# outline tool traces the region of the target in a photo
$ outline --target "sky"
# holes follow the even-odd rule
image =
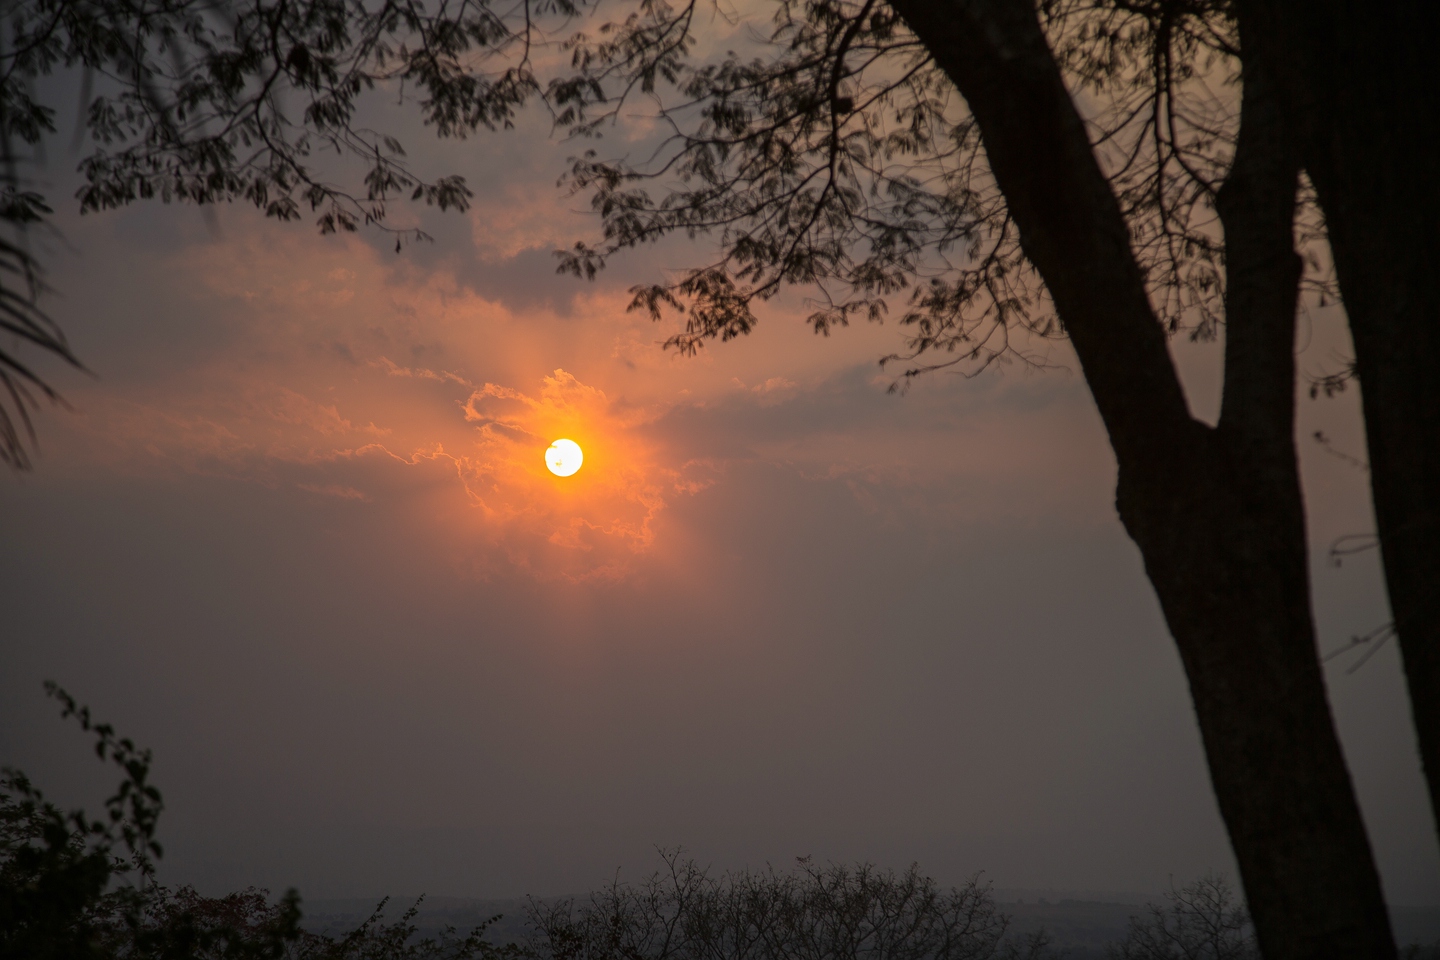
[[[815,859],[919,867],[946,883],[978,874],[1004,888],[1152,893],[1234,866],[1210,789],[1180,663],[1113,503],[1115,465],[1077,366],[1064,343],[1046,345],[1047,371],[1005,364],[972,378],[937,372],[897,395],[876,359],[902,347],[893,323],[812,335],[798,296],[768,304],[753,335],[685,358],[659,346],[673,326],[625,311],[628,288],[695,261],[697,246],[673,243],[617,259],[595,284],[555,275],[551,250],[595,233],[583,204],[554,186],[573,148],[529,120],[513,132],[439,146],[408,130],[418,166],[465,173],[478,196],[467,214],[398,210],[437,239],[401,251],[377,233],[321,238],[309,224],[276,224],[236,206],[208,220],[191,208],[150,205],[82,218],[62,202],[48,250],[55,314],[91,373],[45,367],[70,406],[42,411],[35,472],[0,477],[6,535],[0,553],[0,755],[65,803],[94,802],[112,781],[41,689],[52,678],[155,755],[154,778],[165,794],[163,877],[216,893],[252,884],[318,898],[429,894],[490,897],[569,894],[654,868],[657,847],[681,847],[717,869]],[[1440,855],[1429,819],[1394,646],[1351,673],[1344,657],[1327,665],[1328,689],[1388,895],[1395,904],[1440,905]],[[1363,452],[1356,390],[1332,399],[1301,398],[1299,423],[1320,648],[1327,652],[1388,619],[1374,552],[1330,561],[1335,538],[1372,530]],[[1301,324],[1300,365],[1312,374],[1335,369],[1346,352],[1343,315],[1312,307]],[[1220,345],[1173,346],[1197,415],[1214,418]],[[544,472],[543,449],[561,435],[585,448],[585,467],[565,481]],[[55,150],[46,173],[63,199],[73,157]]]

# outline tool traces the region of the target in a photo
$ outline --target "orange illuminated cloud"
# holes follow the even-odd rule
[[[656,535],[653,522],[673,493],[693,491],[694,483],[662,463],[661,454],[636,431],[653,418],[653,411],[618,408],[600,389],[584,384],[562,369],[550,376],[544,378],[538,397],[490,382],[472,391],[463,406],[464,417],[476,430],[473,449],[443,454],[452,459],[469,499],[482,518],[484,535],[503,550],[509,562],[543,575],[582,578],[618,576],[628,570],[630,558],[652,546]],[[572,477],[555,477],[544,465],[544,452],[555,438],[574,439],[585,452],[585,468]]]
[[[401,510],[444,534],[460,565],[481,576],[517,566],[539,578],[579,580],[623,577],[656,540],[656,521],[670,497],[704,489],[709,479],[695,476],[695,465],[670,466],[663,451],[643,434],[660,409],[620,404],[561,369],[543,379],[537,395],[494,383],[476,386],[457,374],[402,367],[387,361],[372,364],[359,391],[372,410],[387,407],[395,419],[382,427],[347,408],[345,401],[317,401],[289,387],[232,384],[228,390],[211,380],[212,393],[193,398],[183,416],[170,405],[118,404],[106,409],[99,427],[107,442],[131,458],[193,474],[230,477],[354,504],[355,509]],[[544,450],[559,436],[577,441],[585,451],[585,468],[571,477],[555,477],[544,465]],[[407,403],[405,391],[418,388],[451,397],[440,405]]]

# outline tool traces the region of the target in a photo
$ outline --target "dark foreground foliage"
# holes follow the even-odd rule
[[[452,925],[422,937],[417,922],[419,901],[391,923],[383,920],[386,901],[352,931],[336,936],[302,930],[299,895],[292,889],[277,899],[255,887],[220,897],[205,897],[191,887],[170,888],[155,881],[155,863],[163,853],[154,835],[164,801],[149,779],[151,754],[115,732],[53,683],[46,689],[94,740],[95,755],[121,769],[122,778],[100,817],[59,809],[19,771],[7,768],[0,777],[0,960],[548,960],[1041,960],[1056,956],[1044,932],[1017,937],[986,886],[973,879],[957,888],[943,888],[913,867],[901,873],[800,860],[792,873],[766,868],[713,875],[677,850],[662,851],[663,868],[638,883],[614,882],[582,901],[530,901],[528,943],[497,945],[485,936],[496,916],[462,936]],[[1241,899],[1223,878],[1207,877],[1167,895],[1168,902],[1131,919],[1127,938],[1109,949],[1110,960],[1260,960],[1252,925]],[[1439,945],[1403,950],[1402,960],[1440,960]]]
[[[80,810],[65,812],[44,796],[22,772],[7,768],[0,775],[0,960],[316,960],[512,960],[524,952],[517,946],[498,946],[485,940],[487,922],[463,937],[450,927],[433,937],[418,937],[413,906],[393,923],[382,922],[383,900],[371,917],[348,934],[336,938],[301,930],[300,896],[292,889],[275,901],[263,890],[252,889],[216,898],[203,896],[190,887],[168,888],[155,880],[155,862],[163,853],[154,833],[164,801],[148,779],[151,754],[116,734],[109,724],[93,722],[88,709],[51,683],[46,690],[62,704],[62,711],[95,737],[95,754],[120,768],[122,777],[102,816],[93,818]]]

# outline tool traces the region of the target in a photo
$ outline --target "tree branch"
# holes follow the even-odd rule
[[[891,0],[965,98],[978,122],[992,172],[1008,203],[1026,254],[1042,276],[1073,342],[1122,468],[1172,462],[1171,453],[1198,424],[1190,415],[1161,328],[1149,302],[1143,274],[1131,249],[1127,226],[1115,196],[1097,162],[1080,118],[1041,30],[1033,4],[1020,0]]]
[[[1295,366],[1294,343],[1297,301],[1303,262],[1293,243],[1299,168],[1273,79],[1257,64],[1248,60],[1244,65],[1240,128],[1232,168],[1217,196],[1217,206],[1225,232],[1226,257],[1226,333],[1224,381],[1220,427],[1223,433],[1237,437],[1248,451],[1283,451],[1293,458]],[[1241,21],[1242,50],[1247,28]]]

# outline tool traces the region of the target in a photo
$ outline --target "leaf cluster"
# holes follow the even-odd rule
[[[577,54],[574,67],[592,83],[576,132],[590,134],[599,118],[617,118],[643,76],[642,93],[672,76],[671,90],[653,95],[653,115],[667,135],[650,156],[602,158],[596,148],[573,160],[569,183],[588,194],[603,223],[603,241],[564,252],[561,269],[592,277],[614,253],[675,234],[711,237],[720,251],[715,261],[634,290],[633,307],[657,316],[664,310],[688,311],[684,330],[668,341],[683,350],[750,331],[756,321],[754,306],[792,283],[818,291],[809,320],[821,334],[857,315],[879,321],[900,297],[909,352],[886,360],[919,361],[905,375],[959,363],[972,372],[1002,358],[1030,359],[1024,344],[1064,334],[986,164],[983,144],[967,107],[903,23],[879,0],[783,0],[766,29],[714,62],[687,61],[698,0],[674,7],[652,0]],[[1119,203],[1157,315],[1167,331],[1210,340],[1223,321],[1225,246],[1214,202],[1233,160],[1242,62],[1231,0],[1041,0],[1036,9]],[[1325,300],[1335,292],[1322,252],[1324,230],[1308,186],[1303,188],[1296,240],[1308,262],[1307,284]]]
[[[116,791],[106,800],[104,816],[91,817],[82,810],[62,811],[20,772],[7,767],[0,776],[0,956],[83,957],[104,955],[100,945],[103,930],[116,924],[133,925],[144,908],[144,888],[153,881],[154,861],[162,852],[154,833],[163,802],[160,793],[148,780],[151,756],[127,738],[118,738],[109,724],[93,722],[88,709],[78,705],[70,695],[52,683],[46,685],[47,693],[62,704],[62,713],[94,736],[94,750],[98,758],[119,768],[122,776]]]
[[[643,16],[610,26],[611,39],[585,48],[575,64],[611,93],[588,104],[591,117],[614,117],[633,91],[628,78],[660,72],[636,50],[664,57],[675,82],[673,99],[656,98],[665,138],[645,160],[603,159],[592,149],[574,161],[569,178],[574,189],[588,191],[603,223],[603,243],[577,246],[562,260],[562,269],[591,277],[613,253],[676,233],[716,238],[721,258],[666,282],[635,288],[633,306],[658,317],[663,308],[689,311],[685,327],[669,344],[691,352],[708,338],[731,339],[755,326],[754,306],[794,284],[818,291],[808,320],[822,334],[857,317],[882,320],[892,296],[919,284],[904,322],[913,326],[916,350],[943,349],[986,359],[1003,353],[1007,320],[1026,319],[1033,303],[1016,234],[979,148],[978,131],[952,86],[894,12],[878,0],[787,0],[778,4],[768,28],[714,63],[684,63],[638,38],[691,29],[694,0],[683,7],[648,5]],[[1054,330],[1049,320],[1037,317],[1036,330]]]
[[[39,305],[46,288],[41,265],[32,252],[25,236],[32,227],[43,222],[52,211],[42,194],[23,188],[14,175],[14,164],[5,161],[0,168],[0,334],[5,338],[0,340],[0,463],[22,470],[30,466],[29,445],[34,444],[35,434],[30,412],[40,396],[57,403],[60,397],[19,355],[18,343],[27,343],[76,367],[81,365],[71,350],[62,331]]]
[[[63,336],[41,309],[42,265],[29,247],[28,236],[52,211],[45,197],[30,186],[26,169],[57,131],[56,74],[74,75],[80,85],[76,147],[87,137],[90,147],[78,164],[84,180],[77,197],[82,211],[99,211],[149,199],[195,203],[246,202],[281,222],[313,214],[322,234],[367,226],[393,232],[397,244],[426,237],[421,230],[389,227],[390,204],[400,199],[463,212],[473,193],[458,174],[426,178],[411,167],[399,139],[362,123],[363,98],[372,91],[384,90],[415,106],[441,136],[465,136],[479,128],[503,128],[538,87],[531,54],[548,41],[540,22],[563,23],[577,12],[574,0],[60,0],[15,0],[0,13],[0,303],[0,331],[78,365]],[[0,458],[14,467],[28,466],[27,439],[33,442],[29,413],[40,396],[59,399],[13,348],[0,347]],[[360,165],[358,182],[337,183],[326,175],[326,156]]]

